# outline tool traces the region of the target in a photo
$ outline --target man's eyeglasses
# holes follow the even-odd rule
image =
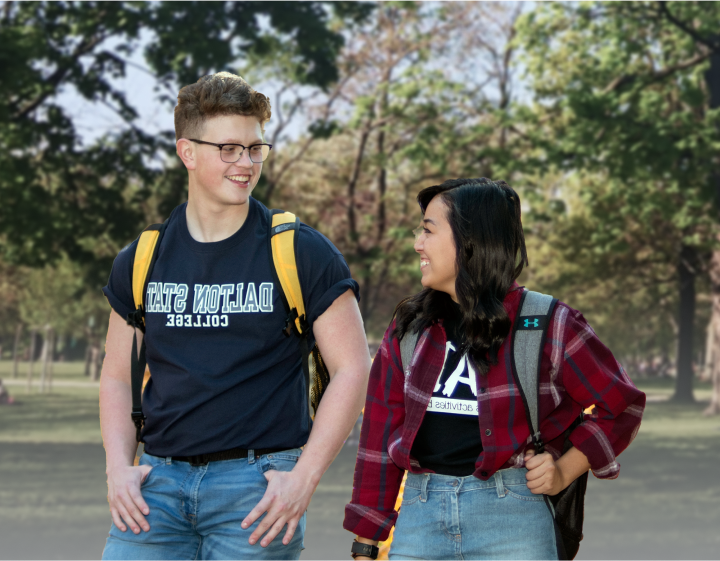
[[[272,146],[271,144],[256,144],[246,147],[240,144],[220,144],[194,139],[187,139],[193,142],[200,144],[204,144],[218,147],[220,151],[221,160],[226,163],[234,163],[239,161],[246,148],[249,152],[250,160],[254,163],[261,163],[265,161],[268,156]]]

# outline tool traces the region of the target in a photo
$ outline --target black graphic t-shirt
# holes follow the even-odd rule
[[[152,375],[143,395],[143,412],[147,418],[142,435],[148,452],[161,456],[195,455],[235,448],[294,448],[306,444],[310,428],[307,393],[301,365],[299,338],[282,335],[286,315],[280,286],[275,284],[269,252],[267,215],[261,203],[251,198],[247,220],[235,234],[220,242],[202,243],[191,238],[186,224],[186,203],[178,207],[171,215],[146,292],[146,331],[147,361]],[[341,295],[351,288],[358,298],[359,286],[352,278],[344,258],[326,237],[303,224],[299,232],[297,254],[299,275],[309,322],[313,322]],[[104,292],[112,308],[124,319],[134,308],[132,293],[132,269],[137,240],[119,252]]]
[[[454,303],[451,312],[442,322],[448,337],[446,345],[444,366],[434,388],[432,397],[412,447],[411,455],[418,460],[421,466],[440,474],[456,476],[469,476],[475,472],[475,463],[482,450],[482,444],[479,426],[479,416],[477,396],[477,373],[467,357],[459,352],[462,337],[458,330],[458,306]]]

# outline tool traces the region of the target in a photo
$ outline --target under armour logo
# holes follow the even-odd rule
[[[539,321],[537,318],[532,320],[532,324],[530,319],[526,318],[524,321],[524,327],[527,328],[531,327],[538,328],[539,326]]]

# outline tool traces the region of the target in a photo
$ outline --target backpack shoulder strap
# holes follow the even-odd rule
[[[416,346],[419,339],[419,332],[415,331],[407,331],[400,341],[401,360],[404,372],[407,374],[409,369]]]
[[[514,324],[511,345],[512,369],[522,397],[526,412],[527,419],[536,449],[536,453],[542,453],[544,446],[539,431],[538,405],[541,358],[546,338],[548,325],[558,300],[548,295],[526,290],[522,296]]]
[[[133,336],[131,363],[131,384],[132,406],[131,417],[136,428],[136,439],[139,443],[141,439],[141,433],[145,418],[142,411],[142,387],[146,365],[146,348],[144,336],[138,353],[136,328],[145,333],[145,301],[148,282],[154,265],[157,259],[158,251],[168,221],[164,223],[150,225],[140,235],[136,249],[133,265],[132,278],[132,287],[135,310],[128,315],[127,323],[135,328]]]
[[[292,213],[279,210],[272,210],[270,225],[270,249],[275,272],[288,307],[288,316],[284,329],[288,335],[294,331],[302,337],[307,336],[308,327],[302,292],[297,267],[297,243],[300,226],[300,220]]]
[[[134,322],[135,326],[144,331],[144,315],[147,284],[149,280],[152,267],[157,257],[157,253],[160,239],[164,231],[166,223],[149,225],[140,235],[136,249],[132,272],[132,290],[135,307],[135,311],[131,314],[133,317],[128,316],[128,323]]]

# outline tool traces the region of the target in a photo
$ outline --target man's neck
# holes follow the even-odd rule
[[[204,243],[221,241],[231,236],[241,228],[247,219],[250,203],[249,199],[244,205],[222,205],[209,203],[190,196],[186,209],[186,220],[189,233],[194,240]]]

